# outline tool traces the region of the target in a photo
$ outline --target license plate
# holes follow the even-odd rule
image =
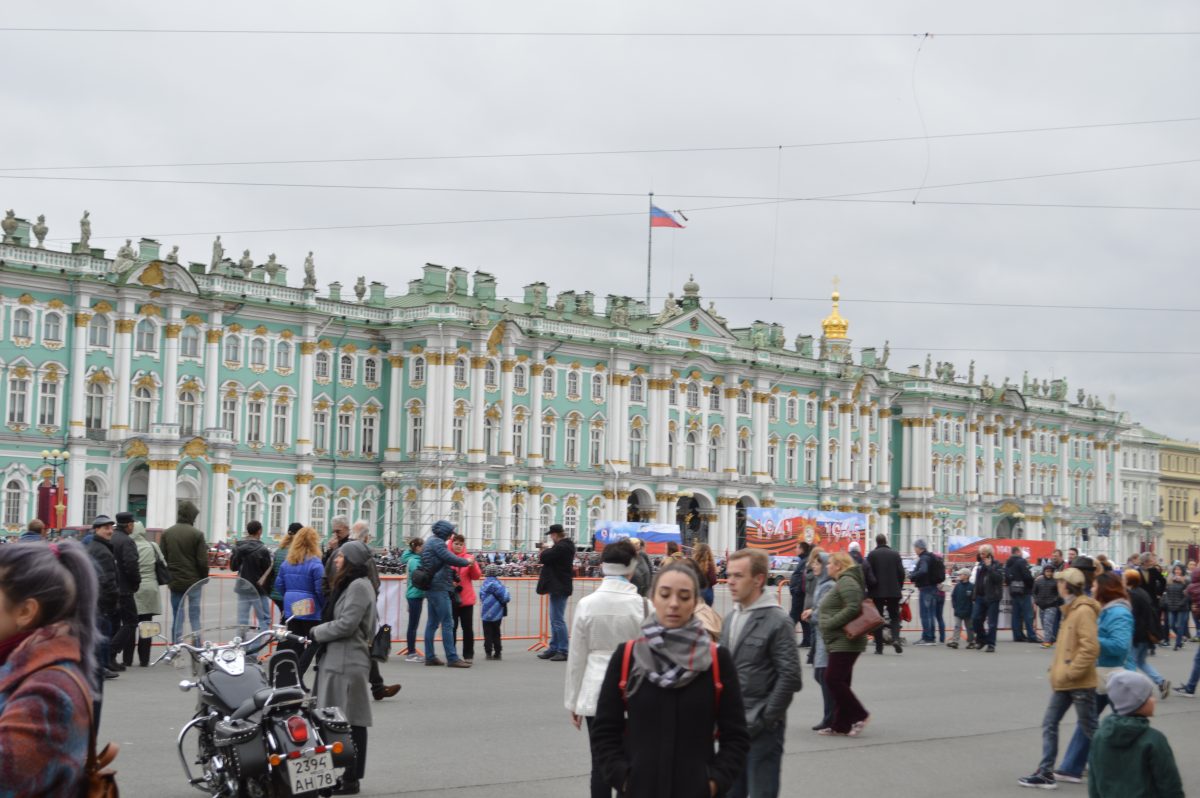
[[[286,760],[290,784],[293,793],[302,793],[317,790],[333,788],[344,770],[333,766],[332,755],[328,753],[322,753],[296,759]]]

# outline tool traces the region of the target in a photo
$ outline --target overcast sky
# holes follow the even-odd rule
[[[1200,163],[866,196],[864,192],[1198,159],[1200,122],[800,148],[783,145],[1200,117],[1200,36],[965,38],[938,34],[980,32],[1200,31],[1200,3],[1014,2],[979,10],[978,4],[681,2],[643,3],[391,3],[213,2],[169,9],[151,2],[25,4],[7,9],[4,27],[482,31],[933,33],[933,37],[687,38],[284,36],[0,32],[5,124],[0,168],[762,146],[741,151],[0,173],[0,205],[30,219],[45,212],[56,247],[77,236],[80,211],[91,209],[94,244],[113,252],[123,238],[154,234],[192,260],[208,261],[213,233],[222,232],[228,253],[277,254],[299,282],[304,253],[314,249],[321,283],[363,275],[399,292],[426,261],[493,272],[505,296],[538,279],[552,289],[642,295],[645,276],[647,191],[688,216],[687,230],[655,233],[655,306],[691,274],[735,326],[759,319],[783,322],[789,335],[816,333],[829,303],[793,299],[825,296],[838,275],[855,346],[892,346],[892,367],[920,363],[933,347],[971,349],[980,378],[1062,377],[1131,413],[1134,420],[1175,437],[1200,438],[1195,412],[1200,355],[1078,354],[1067,350],[1200,352],[1200,312],[983,308],[958,302],[1197,308],[1196,248],[1200,211],[923,204],[941,202],[1200,207]],[[620,193],[613,197],[16,180],[13,176],[171,179]],[[628,214],[564,220],[267,233],[236,231],[584,214]],[[891,203],[811,201],[692,211],[738,201],[681,196],[814,197],[851,194]],[[970,352],[932,352],[966,370]],[[933,301],[947,304],[867,304],[854,299]]]

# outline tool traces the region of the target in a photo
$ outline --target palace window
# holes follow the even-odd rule
[[[310,523],[316,532],[323,535],[325,531],[327,511],[327,503],[324,497],[314,497],[311,502],[310,509]]]
[[[330,363],[329,354],[325,352],[319,352],[315,355],[314,362],[314,374],[316,379],[321,380],[328,380],[330,376]]]
[[[339,380],[343,382],[354,382],[354,357],[348,354],[344,354],[340,357],[339,366]]]
[[[550,463],[554,462],[554,434],[555,426],[553,420],[544,420],[541,427],[542,445],[542,452],[543,458],[546,463]]]
[[[678,387],[672,378],[669,383],[668,392],[668,403],[670,406],[674,406],[678,404]]]
[[[737,413],[741,415],[748,415],[750,411],[749,412],[750,399],[749,394],[745,389],[738,392],[737,401]]]
[[[361,442],[361,454],[366,457],[370,457],[376,455],[376,448],[377,426],[378,419],[377,415],[371,414],[364,414],[362,421]]]
[[[277,446],[284,446],[288,445],[289,439],[289,405],[284,402],[277,402],[273,407],[273,444]]]
[[[456,384],[465,384],[467,381],[467,372],[468,364],[466,358],[460,357],[455,360],[453,380]]]
[[[553,368],[547,367],[542,374],[542,393],[548,396],[553,396],[555,392],[555,374]]]
[[[266,351],[266,342],[260,338],[253,338],[250,344],[250,364],[252,367],[265,368],[267,364]]]
[[[327,411],[315,411],[313,414],[313,445],[316,450],[327,450],[328,446],[328,435],[329,415]]]
[[[721,392],[718,386],[714,385],[710,387],[709,394],[709,410],[712,411],[720,412],[721,408]]]
[[[718,435],[713,435],[710,440],[708,452],[708,471],[715,473],[719,471],[719,465],[720,439]]]
[[[695,432],[689,432],[685,439],[685,468],[688,470],[695,470],[698,466],[697,458],[698,454],[698,450],[697,436]]]
[[[85,480],[84,485],[83,514],[84,519],[94,519],[99,513],[99,490],[96,481],[90,478]]]
[[[423,436],[424,430],[424,420],[422,415],[414,415],[410,417],[410,439],[409,452],[413,454],[418,454],[423,450],[424,446]]]
[[[20,308],[14,312],[12,322],[12,336],[22,338],[31,338],[32,314],[28,309]]]
[[[264,423],[265,403],[260,400],[252,400],[247,403],[247,422],[246,439],[248,443],[259,444],[264,443],[264,432],[263,427]]]
[[[45,380],[40,384],[39,411],[39,426],[57,426],[58,414],[59,383]]]
[[[268,527],[268,533],[282,533],[285,529],[285,510],[286,496],[281,493],[277,493],[271,497],[270,508],[270,521]]]
[[[567,374],[567,394],[569,399],[575,400],[580,398],[580,375],[578,371],[572,370]]]
[[[737,444],[737,469],[739,474],[743,476],[750,476],[750,443],[747,437],[739,437]]]
[[[602,428],[596,427],[592,427],[590,431],[589,452],[589,464],[594,467],[602,464],[603,453],[602,448],[603,432]]]
[[[577,466],[579,463],[579,428],[577,424],[569,424],[566,431],[565,445],[566,463],[572,466]]]
[[[482,506],[482,536],[485,543],[489,543],[495,540],[495,505],[490,501],[485,501]]]
[[[687,407],[690,409],[698,409],[700,402],[699,398],[700,394],[698,383],[692,382],[687,385],[686,397]]]
[[[525,441],[525,423],[522,421],[514,421],[513,427],[512,452],[515,458],[520,459],[525,458],[525,451],[524,447]]]
[[[630,402],[645,402],[645,384],[643,379],[640,375],[636,375],[631,378],[630,385]]]
[[[110,344],[110,324],[108,318],[102,315],[96,315],[90,321],[88,327],[89,345],[96,347],[108,347]]]
[[[85,417],[85,423],[86,429],[93,430],[103,429],[107,426],[105,416],[105,388],[99,383],[91,383],[87,390]]]
[[[149,432],[150,428],[152,408],[152,393],[149,388],[142,387],[135,390],[132,403],[132,420],[131,425],[134,431],[141,432]]]
[[[793,397],[789,397],[787,400],[786,418],[788,423],[793,424],[797,423],[799,419],[798,414],[798,400]]]
[[[351,452],[353,444],[353,432],[354,412],[339,412],[337,418],[337,452]],[[417,415],[416,419],[421,418]]]
[[[804,480],[806,484],[815,484],[816,478],[817,451],[816,447],[806,447],[804,455]]]
[[[275,367],[278,369],[292,369],[293,348],[292,344],[285,340],[278,343],[276,347],[275,358]]]
[[[514,390],[522,392],[527,389],[527,373],[524,364],[517,364],[513,370],[513,380]]]
[[[605,393],[604,378],[603,374],[594,374],[591,379],[591,398],[595,401],[603,401]]]
[[[779,399],[776,397],[770,397],[769,402],[769,406],[768,417],[770,422],[777,422],[779,419]]]
[[[772,441],[768,443],[767,454],[767,472],[773,479],[777,478],[778,448],[778,441]]]
[[[364,361],[364,382],[371,384],[378,384],[378,361],[373,358],[366,358]]]
[[[136,351],[143,353],[155,353],[157,350],[157,328],[154,322],[148,319],[143,319],[137,324],[136,331]]]
[[[20,481],[13,479],[7,483],[4,493],[4,523],[9,526],[16,526],[23,523],[24,507],[24,491]]]
[[[238,413],[238,398],[227,396],[222,399],[222,411],[221,422],[222,428],[233,434],[236,430],[236,424]]]
[[[548,529],[554,522],[554,506],[549,504],[544,504],[541,509],[540,514],[540,525],[543,530]]]
[[[485,366],[484,375],[484,380],[486,388],[490,390],[495,390],[498,385],[498,369],[495,361],[489,360]]]
[[[200,343],[200,334],[197,328],[189,325],[184,327],[180,336],[180,356],[188,358],[199,358]]]
[[[465,417],[456,415],[453,419],[452,424],[452,442],[453,448],[456,453],[461,455],[466,453],[465,438]]]
[[[796,443],[789,441],[786,452],[786,481],[794,484],[797,480],[798,453]]]
[[[179,420],[182,435],[191,436],[197,434],[197,415],[199,406],[196,395],[190,391],[184,391],[179,394]]]
[[[50,343],[61,343],[63,339],[62,336],[62,316],[57,313],[49,313],[44,317],[43,326],[43,341]]]
[[[241,340],[239,336],[235,334],[231,334],[225,338],[225,361],[240,364],[241,360]]]
[[[246,495],[243,504],[244,521],[248,523],[251,521],[261,521],[261,499],[257,493],[251,492]]]
[[[567,537],[573,541],[578,540],[578,508],[568,505],[564,512],[564,530]]]

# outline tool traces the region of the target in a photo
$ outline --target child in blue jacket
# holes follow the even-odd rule
[[[485,655],[487,660],[500,660],[502,651],[501,636],[501,623],[507,612],[507,606],[511,599],[509,591],[498,579],[500,571],[499,566],[488,566],[485,572],[485,579],[480,588],[478,594],[481,605],[481,617],[483,622]]]
[[[970,569],[960,568],[957,573],[957,579],[951,597],[951,601],[955,619],[955,623],[951,639],[946,646],[957,649],[959,647],[960,631],[965,627],[967,638],[967,649],[976,649],[973,626],[971,622],[973,603],[973,585],[969,583]]]

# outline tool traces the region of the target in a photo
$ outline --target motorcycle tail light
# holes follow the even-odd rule
[[[343,743],[339,741],[332,743],[331,749],[334,754],[341,754],[344,749]]]
[[[309,733],[308,725],[302,717],[298,716],[290,716],[286,722],[286,726],[288,734],[293,743],[302,744],[308,741]]]

